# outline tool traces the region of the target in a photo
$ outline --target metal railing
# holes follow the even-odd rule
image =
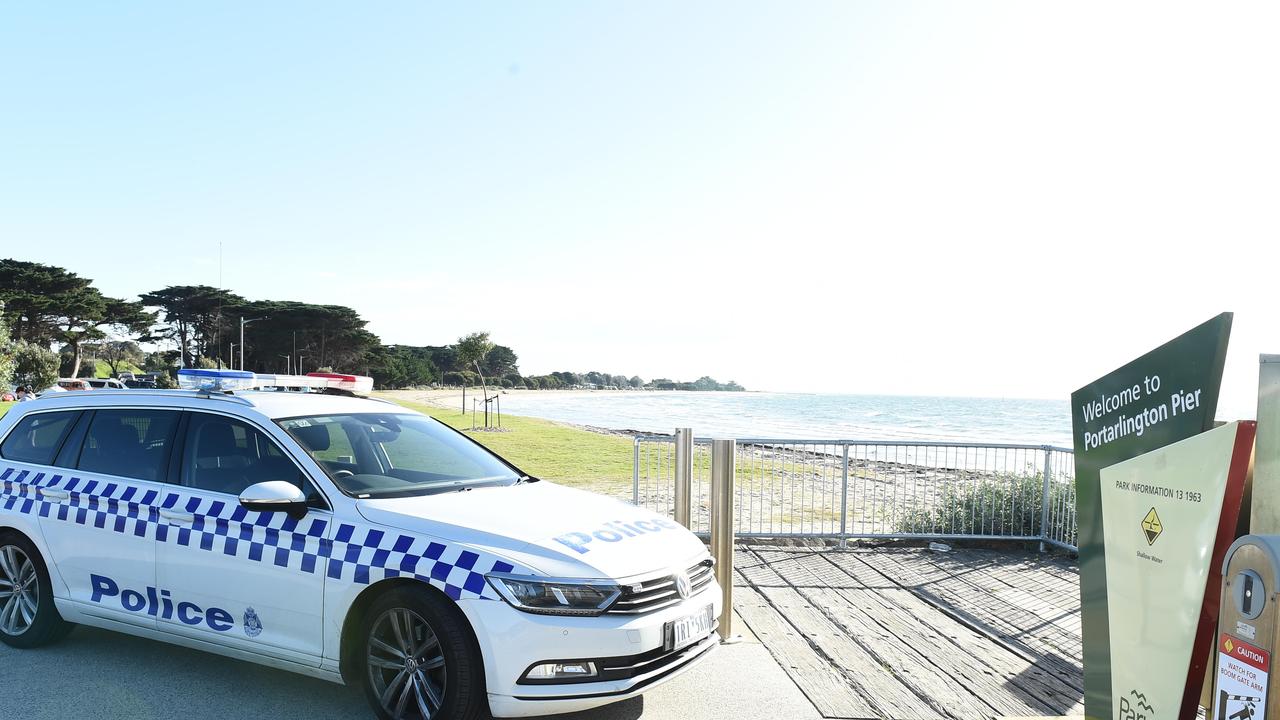
[[[1076,550],[1074,467],[1072,450],[1046,445],[746,438],[737,440],[734,480],[734,529],[739,537],[810,537],[842,540],[864,538],[999,539],[1038,541],[1071,550]],[[673,435],[639,435],[634,440],[633,503],[672,517],[676,506],[676,455]],[[710,533],[711,439],[695,437],[690,460],[689,528],[700,534]]]

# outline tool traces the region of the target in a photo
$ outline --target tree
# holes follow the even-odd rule
[[[456,372],[467,368],[461,366],[458,360],[457,351],[455,347],[451,346],[429,346],[424,349],[437,369],[441,372]]]
[[[485,357],[482,364],[484,373],[492,377],[504,377],[514,373],[518,374],[518,357],[509,347],[495,344]]]
[[[161,315],[162,325],[154,329],[147,341],[169,340],[176,344],[183,366],[194,365],[196,357],[215,357],[219,355],[222,336],[232,336],[232,315],[239,315],[234,311],[246,302],[243,298],[226,290],[205,285],[168,287],[139,295],[143,306],[157,308]]]
[[[707,390],[711,391],[719,389],[719,383],[709,376],[702,376],[692,384],[695,390]]]
[[[634,389],[641,389],[644,385],[644,381],[638,376],[632,376],[628,382],[629,385]]]
[[[83,343],[107,337],[103,329],[109,327],[138,334],[146,333],[156,316],[144,310],[141,304],[103,296],[96,288],[88,287],[76,299],[74,303],[63,308],[64,314],[58,319],[59,337],[66,345],[70,355],[67,377],[78,377],[83,357]]]
[[[13,382],[19,385],[32,387],[36,392],[53,385],[58,379],[59,356],[46,347],[24,341],[15,343],[14,354]]]
[[[11,340],[7,324],[2,320],[3,304],[0,302],[0,391],[7,390],[13,373],[14,365],[14,344]]]
[[[80,295],[91,286],[91,281],[59,267],[11,259],[0,259],[0,302],[4,303],[3,318],[10,330],[14,340],[23,340],[47,347],[57,339],[59,320],[64,314],[64,310],[77,304]]]
[[[102,342],[96,346],[97,357],[107,363],[113,377],[117,377],[128,366],[140,367],[145,361],[144,353],[137,342],[124,340]]]
[[[366,322],[353,308],[337,305],[319,305],[294,301],[252,301],[236,307],[236,317],[260,318],[247,328],[245,339],[245,369],[264,372],[282,365],[284,354],[292,358],[296,372],[314,371],[318,367],[329,366],[341,372],[371,368],[375,360],[373,354],[381,345],[379,339],[365,328]]]
[[[380,346],[371,352],[369,358],[369,372],[378,388],[393,389],[431,384],[438,376],[438,372],[431,360],[429,348],[406,346]]]
[[[475,332],[460,338],[455,345],[458,361],[465,369],[474,365],[479,373],[479,364],[494,347],[488,332]],[[464,383],[462,399],[462,411],[465,415],[466,409],[465,397],[466,392]],[[482,387],[484,387],[483,375],[480,376]],[[487,388],[484,392],[487,401]]]
[[[145,332],[151,320],[138,303],[104,296],[89,280],[59,267],[4,258],[0,263],[0,301],[5,303],[4,319],[17,339],[46,347],[56,342],[63,342],[69,349],[68,375],[75,377],[79,371],[82,343],[104,337],[103,328],[114,327],[133,332]]]

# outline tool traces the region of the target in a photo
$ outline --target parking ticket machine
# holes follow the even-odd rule
[[[1280,628],[1280,583],[1280,535],[1249,535],[1239,538],[1229,549],[1224,559],[1222,597],[1217,636],[1216,670],[1214,674],[1213,706],[1209,720],[1263,720],[1268,717],[1280,719],[1280,693],[1271,692],[1269,681],[1272,654],[1277,648],[1277,633]]]

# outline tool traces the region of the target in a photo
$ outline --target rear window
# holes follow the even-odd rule
[[[179,412],[170,410],[138,409],[119,410],[111,409],[95,412],[84,441],[78,467],[85,471],[152,481],[161,480],[164,476]]]
[[[35,413],[22,418],[0,446],[0,456],[13,461],[45,465],[52,464],[53,459],[64,438],[79,415],[79,411],[67,411],[63,412]]]

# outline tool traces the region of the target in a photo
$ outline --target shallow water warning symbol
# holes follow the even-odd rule
[[[1162,532],[1163,527],[1155,508],[1152,507],[1141,522],[1141,526],[1149,545],[1152,545]]]

